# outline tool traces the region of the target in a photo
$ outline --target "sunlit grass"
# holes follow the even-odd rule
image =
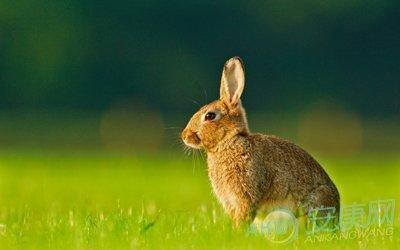
[[[105,248],[113,249],[124,248],[192,248],[245,249],[281,247],[259,236],[248,236],[244,230],[233,230],[230,221],[221,209],[211,192],[204,163],[201,158],[185,157],[183,153],[133,154],[115,154],[93,151],[84,151],[78,152],[5,150],[0,155],[0,246],[23,248],[90,248],[94,249]],[[379,157],[367,156],[349,158],[327,157],[319,159],[335,181],[341,193],[343,203],[366,202],[373,200],[391,198],[400,200],[399,178],[400,174],[400,159],[395,156]],[[367,241],[359,241],[355,240],[312,244],[304,242],[303,236],[285,247],[301,248],[326,247],[337,249],[373,247],[394,248],[399,245],[399,208],[396,208],[394,237],[390,240],[378,238]]]

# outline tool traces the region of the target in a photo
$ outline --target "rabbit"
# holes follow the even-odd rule
[[[194,114],[181,134],[181,138],[188,147],[205,150],[207,157],[207,169],[212,188],[215,195],[236,226],[242,225],[245,221],[251,223],[260,214],[265,214],[280,208],[288,210],[298,217],[306,216],[311,209],[332,207],[337,215],[340,211],[340,198],[338,190],[328,175],[315,159],[303,149],[291,142],[276,136],[249,132],[245,109],[242,105],[240,98],[244,89],[245,79],[244,65],[239,57],[233,57],[226,62],[223,68],[220,89],[220,98],[204,106]]]

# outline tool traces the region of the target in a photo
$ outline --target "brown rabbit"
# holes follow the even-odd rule
[[[339,212],[340,200],[338,191],[334,184],[322,167],[304,150],[298,146],[288,141],[275,136],[249,133],[246,115],[240,99],[244,86],[245,80],[243,64],[239,57],[233,57],[226,62],[223,69],[220,90],[220,99],[202,107],[191,119],[181,134],[182,139],[186,145],[198,149],[205,149],[207,156],[208,174],[215,194],[236,225],[246,221],[251,222],[257,213],[265,214],[276,208],[285,208],[298,216],[302,215],[302,211],[307,213],[310,209],[324,207],[334,207]]]

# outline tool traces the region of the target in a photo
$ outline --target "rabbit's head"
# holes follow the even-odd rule
[[[204,149],[207,151],[214,151],[218,150],[218,146],[225,141],[239,134],[246,135],[249,133],[245,111],[241,103],[240,98],[244,88],[245,79],[243,63],[239,57],[233,57],[226,62],[224,66],[221,79],[220,94],[220,99],[204,106],[193,115],[186,127],[182,132],[181,137],[185,144],[193,148]]]

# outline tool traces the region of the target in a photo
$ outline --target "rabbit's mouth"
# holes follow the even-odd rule
[[[182,133],[181,137],[184,143],[188,146],[192,148],[199,149],[201,149],[201,140],[199,137],[197,132],[189,130],[190,129],[185,129]]]

